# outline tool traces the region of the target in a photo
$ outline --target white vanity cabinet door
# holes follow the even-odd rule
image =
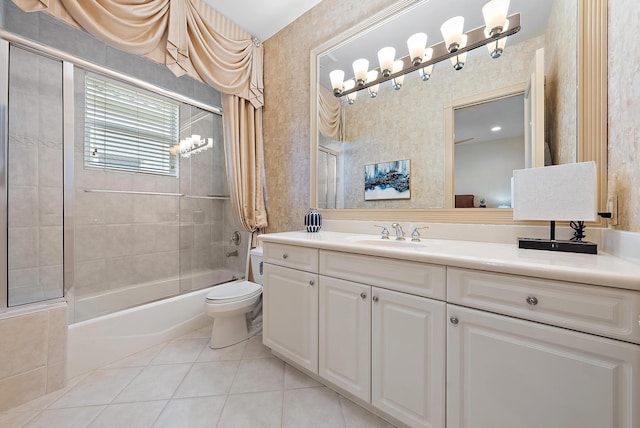
[[[283,267],[265,263],[263,281],[263,343],[273,351],[311,371],[317,373],[318,363],[318,274]]]
[[[372,380],[371,401],[372,405],[412,427],[427,427],[440,428],[445,426],[445,354],[446,306],[444,302],[373,287],[371,292],[372,298]]]
[[[319,375],[323,378],[366,402],[370,402],[371,352],[371,305],[370,286],[323,276],[320,276],[319,293]]]
[[[472,309],[448,305],[447,342],[447,428],[636,428],[640,426],[640,346]]]

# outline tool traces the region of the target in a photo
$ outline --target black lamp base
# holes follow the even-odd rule
[[[554,240],[549,239],[518,238],[518,248],[525,249],[541,250],[565,252],[569,252],[589,254],[597,254],[597,244],[589,242],[583,241]]]

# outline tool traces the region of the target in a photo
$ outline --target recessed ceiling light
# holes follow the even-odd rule
[[[491,131],[496,132],[501,130],[501,127],[499,126],[493,126],[495,127],[491,128]]]

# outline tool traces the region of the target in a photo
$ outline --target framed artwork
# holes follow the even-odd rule
[[[410,160],[396,161],[365,165],[364,177],[365,179],[365,193],[364,197],[365,201],[399,199],[410,199]]]

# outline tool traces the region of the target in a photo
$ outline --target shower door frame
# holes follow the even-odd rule
[[[172,91],[164,89],[145,81],[105,67],[97,65],[60,50],[32,41],[0,28],[0,77],[0,116],[0,241],[3,245],[0,251],[0,272],[4,272],[0,279],[0,314],[16,308],[34,308],[66,301],[68,306],[68,321],[73,324],[74,304],[74,243],[75,227],[73,210],[75,188],[74,167],[74,129],[75,125],[74,108],[74,71],[76,67],[112,78],[185,104],[193,106],[222,117],[223,112],[221,107],[209,105]],[[8,221],[8,166],[7,149],[9,141],[8,128],[9,84],[9,53],[11,45],[47,57],[57,60],[62,62],[63,114],[63,279],[63,296],[51,299],[9,307],[8,302],[8,237],[7,233]],[[222,199],[222,197],[215,197],[211,199]]]

